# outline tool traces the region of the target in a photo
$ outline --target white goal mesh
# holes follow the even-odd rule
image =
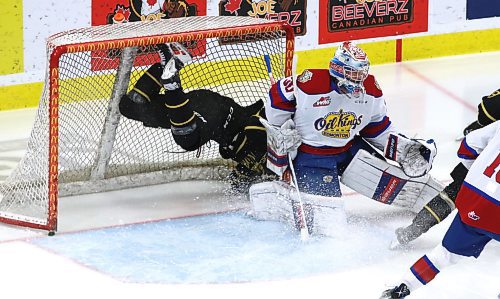
[[[170,130],[145,127],[140,123],[120,116],[118,109],[119,100],[151,65],[160,61],[154,45],[170,42],[182,42],[195,58],[180,71],[184,90],[202,88],[209,89],[230,97],[245,106],[266,97],[270,86],[264,55],[270,55],[273,75],[276,79],[290,74],[294,43],[291,28],[283,23],[244,17],[191,17],[185,18],[100,26],[65,32],[50,37],[47,43],[48,64],[46,82],[24,158],[9,178],[0,185],[0,221],[53,231],[57,229],[57,197],[190,179],[219,179],[225,177],[232,164],[218,155],[218,147],[213,141],[197,152],[185,152],[174,143]]]

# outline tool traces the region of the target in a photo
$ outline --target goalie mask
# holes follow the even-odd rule
[[[341,91],[345,93],[348,96],[358,97],[364,93],[363,81],[365,80],[368,75],[369,69],[369,61],[365,52],[360,48],[350,42],[343,42],[337,49],[333,57],[330,61],[329,69],[330,75],[334,77],[338,80],[337,84]]]

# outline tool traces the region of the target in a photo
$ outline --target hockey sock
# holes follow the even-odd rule
[[[134,86],[131,92],[133,91],[137,94],[139,94],[150,102],[151,102],[152,98],[158,94],[160,90],[163,86],[161,82],[161,76],[163,69],[160,63],[157,63],[153,65],[142,75]]]
[[[426,204],[413,220],[412,224],[405,228],[401,228],[396,231],[397,237],[400,244],[407,244],[426,232],[432,227],[440,222],[450,214],[452,210],[452,208],[449,203],[450,200],[444,191],[443,191]]]
[[[417,238],[421,235],[429,230],[433,226],[440,222],[448,216],[455,207],[454,203],[461,186],[468,172],[467,168],[460,162],[453,170],[451,173],[453,180],[450,184],[445,187],[443,191],[426,204],[413,220],[412,224],[405,228],[400,228],[396,230],[397,237],[400,244],[405,244]]]
[[[181,132],[183,127],[184,128],[188,128],[196,124],[196,117],[193,110],[189,104],[189,100],[181,89],[171,91],[166,91],[164,98],[163,96],[164,105],[167,109],[170,120],[172,127],[174,127],[181,130],[181,131],[177,132],[181,135],[186,135]],[[186,132],[187,135],[189,132]],[[172,133],[176,134],[175,132]]]

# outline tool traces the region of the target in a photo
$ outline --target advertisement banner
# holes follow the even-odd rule
[[[92,13],[91,26],[108,24],[140,21],[145,22],[153,20],[206,15],[206,0],[92,0]],[[92,56],[91,65],[93,70],[114,69],[118,67],[118,58],[109,59],[111,55],[111,51],[93,51]],[[159,57],[156,53],[152,54],[141,54],[141,49],[139,49],[139,54],[134,63],[135,66],[150,64],[151,61],[159,61]],[[203,45],[199,43],[187,44],[185,45],[188,49],[197,47],[197,52],[204,48],[204,41],[202,41]],[[117,57],[116,49],[111,57]]]
[[[362,39],[422,32],[428,31],[428,0],[322,0],[319,5],[319,44],[333,43],[348,40],[357,40]]]
[[[219,16],[248,16],[262,18],[277,21],[286,21],[293,27],[295,35],[302,36],[306,34],[306,17],[307,0],[220,0],[219,5]]]
[[[468,20],[485,18],[496,17],[500,17],[500,1],[482,0],[467,0],[466,17]]]

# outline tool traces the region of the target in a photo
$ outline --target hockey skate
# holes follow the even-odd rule
[[[406,227],[401,227],[397,229],[395,231],[398,242],[402,245],[405,245],[414,240],[424,233],[423,228],[418,226],[414,223],[412,223],[412,224]]]
[[[384,291],[380,299],[387,299],[404,298],[409,295],[410,295],[410,291],[408,288],[406,284],[403,283],[398,286],[388,290]]]
[[[391,241],[390,248],[391,250],[395,250],[403,248],[407,245],[412,241],[416,239],[420,236],[425,232],[423,228],[419,226],[414,223],[412,223],[412,224],[406,227],[401,227],[396,229],[395,234],[396,234],[396,238],[395,239]]]
[[[161,44],[157,46],[162,66],[164,67],[163,72],[161,76],[161,80],[163,85],[166,90],[175,90],[181,88],[180,71],[185,65],[186,63],[190,62],[192,58],[188,51],[179,43],[171,43],[169,44]]]
[[[176,57],[172,57],[167,63],[162,74],[161,79],[163,86],[166,90],[172,90],[181,89],[181,83],[179,71],[183,68],[184,64]]]

